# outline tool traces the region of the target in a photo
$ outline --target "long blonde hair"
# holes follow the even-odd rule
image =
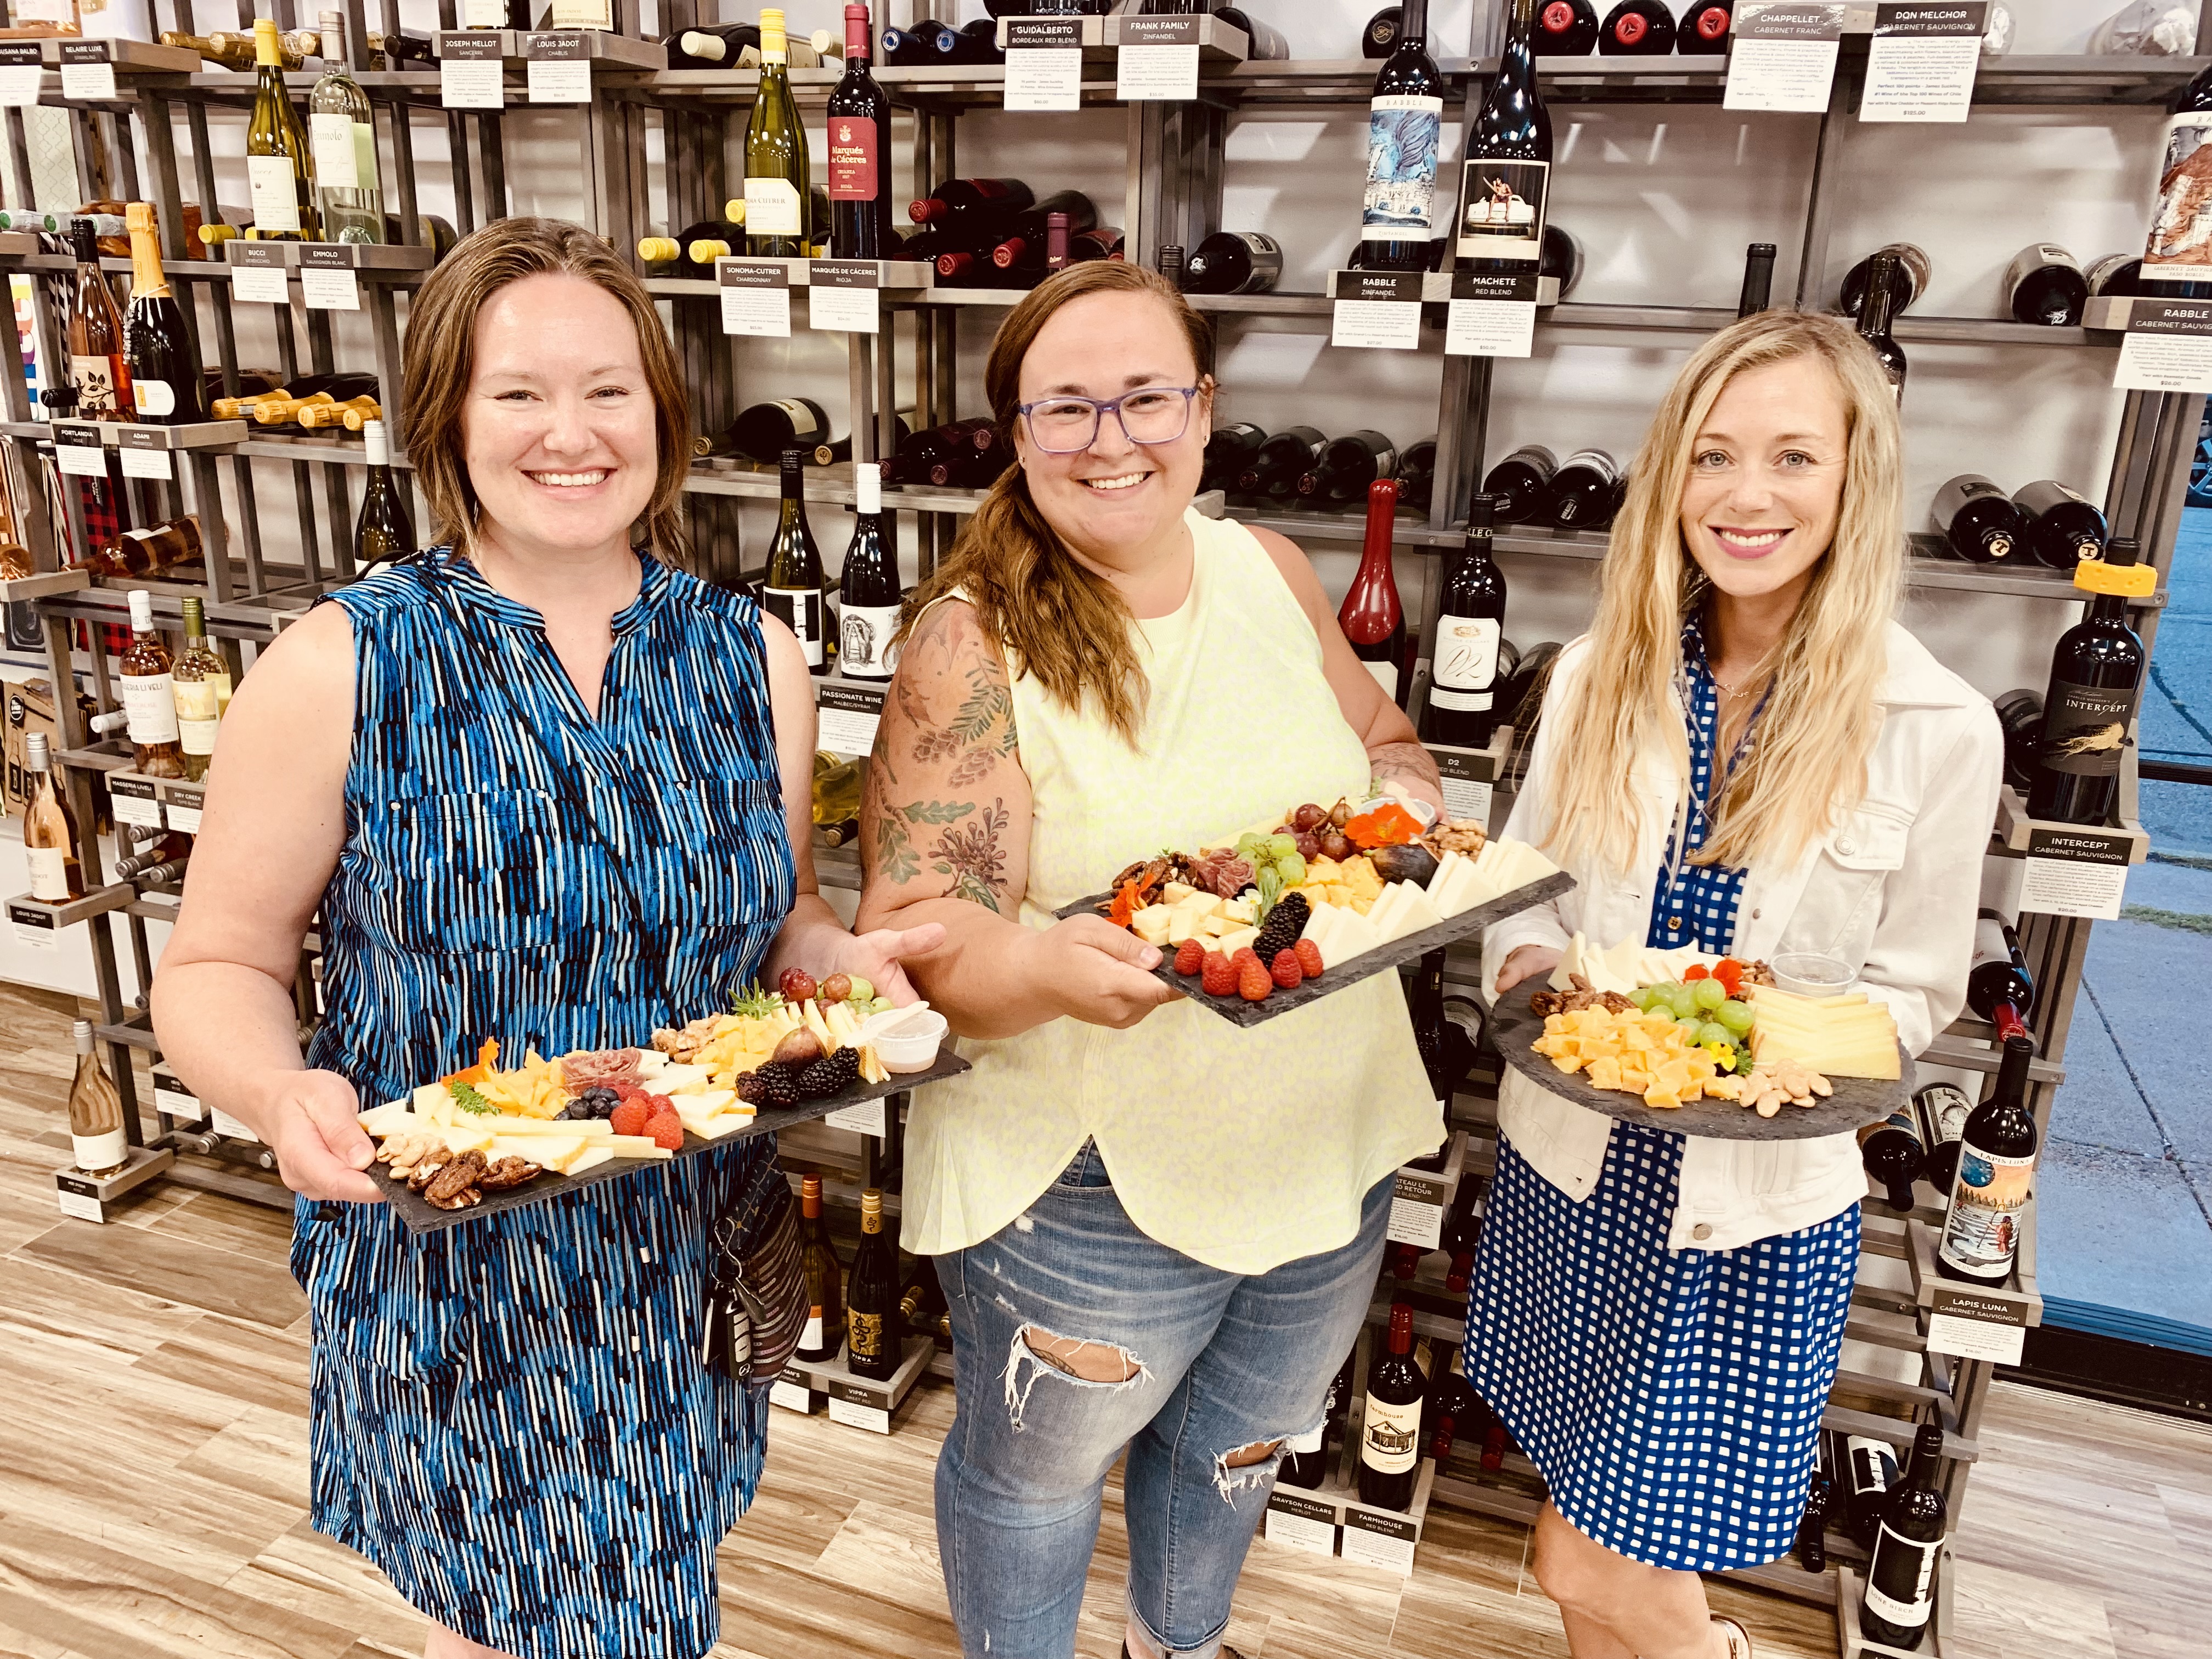
[[[950,554],[908,599],[904,615],[915,619],[940,596],[964,595],[986,631],[1009,655],[1009,672],[1030,676],[1063,708],[1079,712],[1088,701],[1133,749],[1139,744],[1146,681],[1132,637],[1132,614],[1117,587],[1073,557],[1034,503],[1023,468],[1017,463],[1000,475],[961,531]],[[1214,344],[1212,324],[1157,271],[1117,259],[1074,264],[1038,285],[1009,312],[994,338],[983,377],[994,417],[1012,447],[1022,361],[1050,317],[1073,300],[1097,293],[1142,293],[1162,301],[1190,349],[1201,386],[1211,387]]]
[[[1831,316],[1777,309],[1737,322],[1711,337],[1681,369],[1658,410],[1632,467],[1603,566],[1599,607],[1571,702],[1550,714],[1549,747],[1561,757],[1552,784],[1549,849],[1565,862],[1626,871],[1642,825],[1623,808],[1623,785],[1647,746],[1662,745],[1687,778],[1687,739],[1678,694],[1682,624],[1701,603],[1708,582],[1683,545],[1679,511],[1698,436],[1720,393],[1737,373],[1802,358],[1818,358],[1832,372],[1845,407],[1847,443],[1839,515],[1832,544],[1813,566],[1810,582],[1784,634],[1753,677],[1772,680],[1747,751],[1711,809],[1713,832],[1694,860],[1738,867],[1760,857],[1793,860],[1864,793],[1867,763],[1882,720],[1876,698],[1887,671],[1887,628],[1901,593],[1905,545],[1899,427],[1893,393],[1876,357],[1845,320]]]

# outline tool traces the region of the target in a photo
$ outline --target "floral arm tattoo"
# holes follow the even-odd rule
[[[1428,791],[1441,798],[1441,779],[1435,760],[1419,742],[1401,742],[1381,745],[1370,751],[1371,774],[1377,779],[1427,785]]]

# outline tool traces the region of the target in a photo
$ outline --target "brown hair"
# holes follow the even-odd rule
[[[611,294],[633,317],[647,385],[656,406],[659,464],[654,491],[643,516],[647,546],[662,561],[684,565],[690,551],[683,523],[682,487],[689,470],[690,409],[676,357],[648,292],[605,240],[581,226],[556,219],[526,216],[499,220],[463,239],[435,268],[410,305],[403,368],[406,452],[432,511],[434,540],[467,549],[480,507],[467,473],[462,416],[473,376],[473,333],[479,312],[493,295],[515,281],[545,273],[577,276]]]
[[[1088,699],[1133,749],[1141,726],[1143,673],[1131,636],[1132,615],[1117,587],[1074,558],[1035,505],[1022,467],[1017,463],[995,481],[945,560],[914,594],[906,614],[914,618],[939,596],[963,596],[1009,657],[1009,672],[1031,676],[1063,707],[1079,712]],[[1166,279],[1144,265],[1100,259],[1073,265],[1041,283],[1009,312],[995,337],[985,368],[985,386],[994,417],[1012,447],[1022,362],[1047,322],[1066,304],[1102,292],[1150,294],[1168,307],[1190,349],[1202,385],[1211,386],[1214,345],[1212,325]]]

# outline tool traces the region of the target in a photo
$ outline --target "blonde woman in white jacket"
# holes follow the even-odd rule
[[[1990,705],[1893,621],[1904,560],[1899,424],[1893,395],[1875,356],[1840,319],[1773,311],[1723,330],[1687,362],[1653,422],[1611,538],[1594,629],[1560,655],[1510,834],[1547,848],[1579,884],[1559,903],[1511,918],[1486,936],[1486,975],[1498,996],[1549,975],[1573,931],[1603,946],[1626,938],[1761,957],[1791,950],[1838,955],[1892,1010],[1906,1047],[1919,1051],[1961,1006],[1979,882],[1999,787],[2002,739]],[[1768,1563],[1788,1552],[1804,1501],[1855,1273],[1864,1182],[1853,1136],[1779,1143],[1684,1137],[1613,1121],[1510,1074],[1501,1097],[1498,1172],[1471,1290],[1466,1373],[1544,1474],[1552,1495],[1536,1525],[1534,1572],[1561,1609],[1574,1659],[1748,1659],[1741,1626],[1710,1614],[1698,1572]]]

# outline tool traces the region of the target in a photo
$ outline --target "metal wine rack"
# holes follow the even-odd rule
[[[144,526],[197,511],[206,546],[204,574],[197,580],[88,580],[64,550],[88,546],[78,491],[46,476],[56,428],[34,417],[22,379],[0,375],[0,429],[19,532],[40,574],[0,586],[0,599],[33,603],[55,685],[85,678],[101,708],[114,707],[107,630],[125,622],[124,588],[151,589],[157,617],[174,628],[187,592],[204,597],[210,634],[238,671],[320,593],[351,577],[356,441],[229,423],[99,429],[100,447],[155,447],[169,472],[140,458],[118,489],[124,523]],[[38,101],[67,110],[76,161],[74,200],[39,202],[22,109],[5,110],[9,199],[65,211],[101,196],[154,202],[165,262],[203,355],[235,394],[240,356],[230,264],[185,246],[184,202],[217,215],[213,130],[244,123],[254,79],[161,46],[112,43],[113,98],[69,100],[51,42]],[[459,234],[507,213],[514,167],[501,110],[443,108],[434,67],[368,68],[367,29],[400,33],[396,0],[344,0],[352,70],[372,101],[400,245],[351,254],[368,350],[343,363],[330,312],[306,308],[285,245],[288,303],[271,307],[282,374],[373,368],[404,478],[400,309],[432,264],[418,184],[417,135],[442,124]],[[593,99],[582,111],[584,186],[592,226],[627,253],[642,234],[716,217],[732,194],[757,71],[652,69],[632,0],[613,0],[613,32],[585,42]],[[1361,60],[1244,62],[1234,52],[1206,55],[1196,100],[1128,104],[1123,225],[1133,258],[1171,241],[1189,247],[1221,226],[1224,144],[1247,112],[1353,110],[1367,100],[1376,65]],[[891,442],[894,409],[911,407],[916,429],[952,420],[959,366],[1017,293],[937,288],[895,265],[878,293],[878,332],[847,332],[854,457],[874,460]],[[1946,1493],[1959,1511],[1993,1366],[1926,1352],[1926,1311],[1917,1288],[1858,1291],[1850,1334],[1921,1358],[1917,1382],[1845,1374],[1830,1402],[1829,1422],[1909,1445],[1915,1420],[1931,1416],[1947,1430]],[[1460,545],[1467,501],[1485,469],[1488,414],[1516,385],[1512,361],[1442,355],[1441,307],[1429,307],[1416,363],[1437,356],[1437,480],[1426,516],[1401,515],[1396,542],[1425,638],[1437,620],[1436,555]],[[2191,395],[2128,394],[2104,503],[2113,532],[2136,537],[2160,588],[2132,609],[2146,643],[2154,641],[2203,400]],[[45,910],[52,924],[89,927],[102,1020],[133,1143],[176,1148],[179,1126],[164,1115],[148,1134],[132,1090],[131,1054],[156,1048],[145,1014],[120,996],[116,918],[144,984],[151,962],[145,923],[174,915],[177,894],[110,878],[86,834],[87,899]],[[2207,59],[2011,56],[1982,64],[1976,106],[2068,108],[2159,105]],[[759,394],[747,340],[725,336],[714,282],[655,276],[703,432],[717,431]],[[920,182],[956,175],[963,114],[1002,103],[1003,68],[878,69]],[[1720,103],[1725,58],[1538,59],[1553,106]],[[1864,58],[1863,45],[1846,39],[1797,225],[1797,304],[1819,306]],[[2026,915],[2021,930],[2039,988],[2034,1110],[2047,1125],[2089,933],[2087,921]],[[737,502],[777,494],[775,471],[702,462],[685,486],[702,573],[727,582],[744,576]],[[1541,311],[1541,330],[1624,334],[1685,352],[1735,314],[1729,307],[1565,303]],[[1893,331],[1904,344],[2110,351],[2109,331],[1906,314]],[[1907,579],[1914,587],[2072,602],[2079,596],[2058,572],[1966,565],[1916,535]],[[43,361],[58,369],[72,261],[25,234],[0,234],[0,269],[32,276]],[[93,740],[72,697],[58,696],[58,757],[80,826],[94,824],[97,778],[128,772],[128,743]],[[1193,296],[1224,330],[1327,330],[1333,307],[1324,294]],[[1532,1468],[1510,1459],[1500,1475],[1440,1469],[1433,1498],[1526,1520],[1541,1497]],[[1466,144],[1504,24],[1495,3],[1479,8],[1463,55],[1438,58]],[[979,497],[972,490],[887,488],[886,502],[915,517],[917,565],[925,574]],[[212,1136],[224,1158],[180,1158],[167,1177],[269,1201],[286,1197],[228,1136]],[[1867,1256],[1920,1263],[1942,1200],[1925,1187],[1911,1218],[1869,1207]],[[1498,535],[1504,553],[1587,563],[1604,553],[1605,536],[1519,527]],[[1227,510],[1308,543],[1357,542],[1359,515]],[[1453,1103],[1477,1172],[1495,1155],[1494,1072]],[[1992,1032],[1961,1019],[1930,1050],[1932,1062],[1993,1073]],[[155,0],[156,25],[197,34],[248,21],[205,0]],[[1835,1604],[1838,1579],[1783,1565],[1738,1576],[1790,1595]],[[1449,1336],[1464,1306],[1425,1274],[1411,1287],[1426,1334]],[[517,106],[543,33],[501,35],[507,107]],[[276,468],[295,499],[281,536],[269,534],[253,486]],[[1084,106],[1115,101],[1110,48],[1085,52]],[[834,66],[789,73],[800,109],[817,117],[840,71]],[[850,503],[849,467],[809,470],[809,500]],[[665,0],[664,32],[717,20],[715,0]],[[1480,758],[1502,822],[1518,761],[1504,751]],[[303,1026],[317,1018],[316,940],[310,935],[297,994]],[[820,857],[825,884],[857,887],[857,861],[845,850]],[[2140,848],[2132,748],[2123,776],[2121,824]],[[288,31],[314,21],[306,0],[270,0],[266,11]],[[928,13],[927,0],[890,0],[878,26]],[[2023,847],[2014,802],[1991,855]],[[1464,955],[1448,971],[1452,990],[1470,991],[1478,968]],[[657,191],[646,157],[656,129],[663,160]],[[171,817],[189,786],[153,791]],[[1949,1625],[1948,1591],[1937,1613],[1936,1652]],[[1838,1534],[1829,1543],[1840,1561],[1861,1557]],[[442,28],[457,26],[454,0],[440,0]],[[303,100],[317,74],[286,77]]]

